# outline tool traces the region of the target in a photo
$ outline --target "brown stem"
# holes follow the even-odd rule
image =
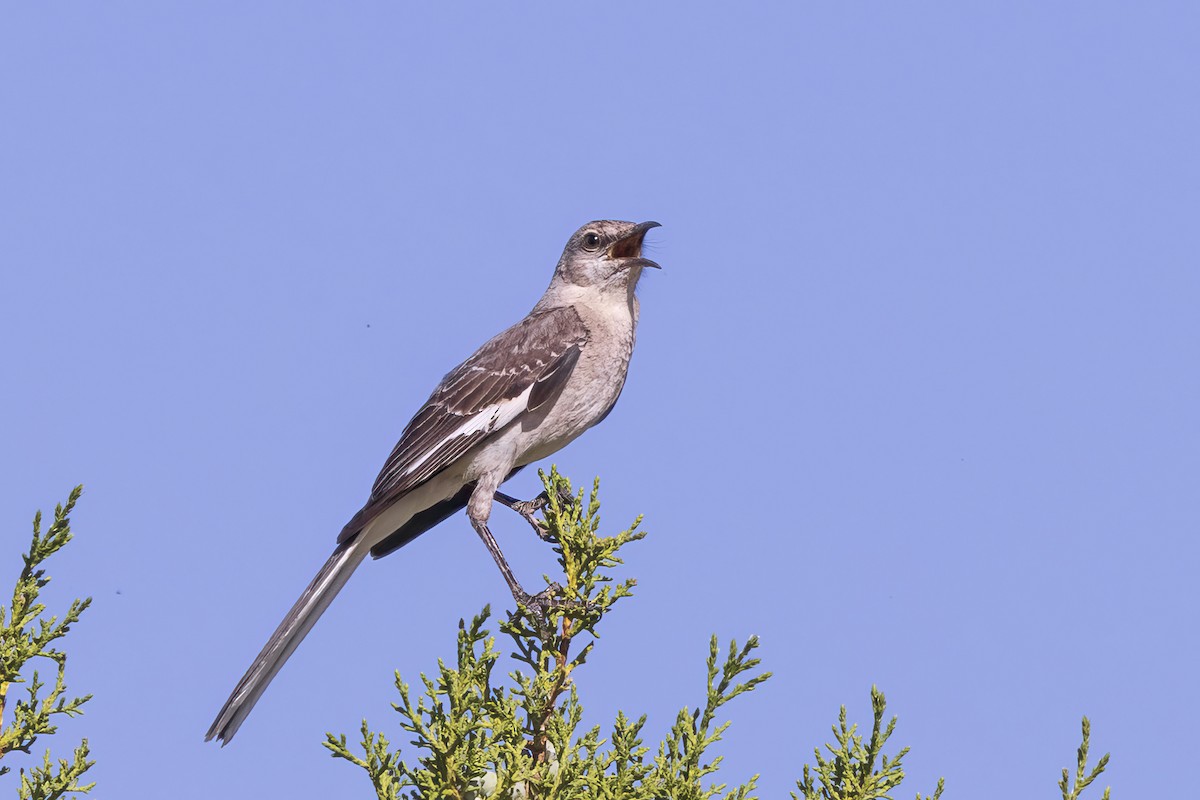
[[[536,763],[540,766],[545,765],[547,761],[545,727],[557,704],[558,699],[569,681],[571,666],[568,657],[569,649],[573,634],[571,620],[564,616],[562,620],[562,630],[559,645],[554,651],[555,662],[558,677],[551,689],[541,717],[534,727],[535,733],[530,748]]]

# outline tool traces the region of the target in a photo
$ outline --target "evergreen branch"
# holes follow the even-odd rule
[[[73,600],[62,617],[45,615],[46,607],[40,600],[40,592],[51,580],[44,568],[44,563],[71,541],[70,516],[82,492],[82,486],[77,486],[69,495],[66,504],[56,505],[53,523],[43,535],[41,511],[34,515],[32,537],[8,607],[0,606],[0,759],[15,751],[29,755],[40,736],[56,734],[58,716],[72,717],[81,715],[83,706],[92,696],[71,697],[66,694],[66,654],[53,645],[67,634],[91,603],[91,598]],[[94,784],[81,784],[80,779],[95,762],[89,760],[88,740],[83,740],[69,759],[52,760],[49,752],[45,753],[41,766],[20,769],[19,797],[34,800],[51,800],[71,794],[88,792]],[[30,666],[35,659],[45,659],[55,664],[55,681],[49,692],[38,671]],[[23,698],[9,704],[9,692],[14,684],[26,684]],[[5,766],[0,768],[0,776],[11,770]]]
[[[700,780],[718,767],[720,757],[701,765],[704,750],[719,740],[729,723],[714,725],[717,712],[726,701],[757,686],[768,674],[743,677],[760,663],[750,655],[758,640],[752,637],[741,649],[732,643],[727,658],[718,666],[715,638],[708,671],[708,697],[702,715],[675,729],[676,740],[663,747],[680,756],[665,764],[647,761],[649,750],[640,739],[646,717],[633,721],[619,713],[607,748],[597,727],[578,735],[582,711],[572,673],[585,663],[598,635],[595,629],[618,601],[632,595],[632,578],[615,584],[609,570],[622,564],[619,549],[645,535],[639,528],[641,519],[615,536],[599,536],[599,483],[595,481],[589,495],[573,491],[568,480],[553,469],[541,475],[549,501],[543,513],[546,538],[554,547],[562,573],[562,603],[551,608],[547,620],[531,618],[525,608],[508,613],[499,628],[513,641],[512,655],[523,667],[509,674],[509,686],[496,686],[491,681],[498,655],[493,640],[483,628],[490,610],[460,625],[454,666],[439,661],[436,677],[421,675],[424,692],[416,698],[397,674],[399,702],[392,704],[419,755],[415,764],[405,764],[384,738],[364,723],[358,752],[352,752],[346,737],[327,734],[324,744],[331,754],[364,770],[381,800],[398,800],[406,786],[414,797],[460,798],[575,797],[586,794],[601,798],[644,800],[664,795],[710,797],[726,788],[722,784],[701,791]],[[727,797],[749,800],[753,779]],[[574,645],[582,632],[592,637],[581,648]]]
[[[48,751],[45,755],[41,766],[21,771],[21,781],[17,795],[23,800],[57,800],[72,793],[88,793],[96,783],[80,784],[79,781],[83,774],[95,764],[94,760],[88,760],[89,749],[85,738],[74,752],[71,760],[60,759],[55,765]]]
[[[886,704],[885,695],[873,686],[871,692],[873,719],[870,737],[865,743],[857,731],[857,725],[848,725],[845,705],[840,708],[838,724],[832,728],[836,745],[826,744],[831,757],[826,759],[818,748],[814,752],[816,767],[804,765],[802,778],[797,783],[800,794],[792,793],[793,800],[891,800],[891,793],[904,779],[903,760],[909,751],[906,746],[890,758],[883,753],[883,748],[895,730],[898,718],[892,717],[884,727]],[[944,781],[940,779],[934,793],[928,800],[939,800],[944,787]]]
[[[1083,790],[1104,772],[1109,760],[1109,753],[1102,756],[1094,768],[1089,771],[1087,765],[1090,743],[1090,721],[1085,715],[1082,719],[1082,742],[1077,751],[1076,771],[1073,782],[1069,783],[1070,776],[1066,767],[1062,771],[1062,775],[1059,785],[1064,800],[1078,800]],[[1106,787],[1100,800],[1110,800],[1111,787]]]
[[[656,796],[710,798],[726,790],[725,784],[712,784],[707,789],[702,786],[703,779],[719,770],[722,759],[719,755],[706,764],[702,760],[709,747],[718,742],[729,725],[728,721],[713,727],[718,709],[731,699],[751,690],[770,677],[771,673],[756,675],[743,682],[735,683],[738,676],[759,666],[759,659],[750,657],[750,653],[759,646],[757,637],[751,636],[740,650],[735,642],[731,642],[725,662],[718,668],[719,646],[717,636],[711,638],[707,666],[707,697],[705,706],[690,713],[686,707],[680,711],[668,736],[660,745],[654,769],[647,781],[657,785]],[[757,776],[753,776],[749,781],[736,789],[727,797],[748,798],[756,783]]]

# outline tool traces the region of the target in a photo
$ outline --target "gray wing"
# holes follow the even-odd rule
[[[341,532],[338,542],[347,541],[396,500],[440,472],[488,436],[556,398],[574,367],[587,340],[587,330],[575,310],[568,307],[536,312],[484,344],[476,353],[446,375],[405,429],[378,476],[369,500]]]

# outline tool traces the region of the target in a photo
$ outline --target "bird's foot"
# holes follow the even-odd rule
[[[549,615],[553,610],[584,608],[586,604],[578,600],[564,598],[565,591],[562,586],[556,583],[551,583],[546,589],[536,595],[531,595],[521,589],[513,590],[514,598],[519,605],[527,609],[532,618],[541,623],[548,622]]]
[[[495,497],[522,516],[531,526],[539,537],[544,541],[557,544],[557,539],[550,531],[545,521],[536,516],[551,504],[550,498],[547,492],[543,491],[533,499],[525,501],[519,501],[497,492]],[[569,508],[575,502],[575,498],[564,488],[560,487],[557,492],[560,508]]]
[[[544,491],[539,496],[527,501],[519,501],[513,504],[512,508],[528,522],[540,539],[546,542],[554,543],[556,537],[551,533],[546,522],[536,516],[550,503],[548,497]]]

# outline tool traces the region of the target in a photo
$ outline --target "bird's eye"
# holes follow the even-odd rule
[[[584,236],[582,240],[583,249],[590,251],[594,251],[598,249],[601,241],[599,235],[594,232],[587,232]]]

